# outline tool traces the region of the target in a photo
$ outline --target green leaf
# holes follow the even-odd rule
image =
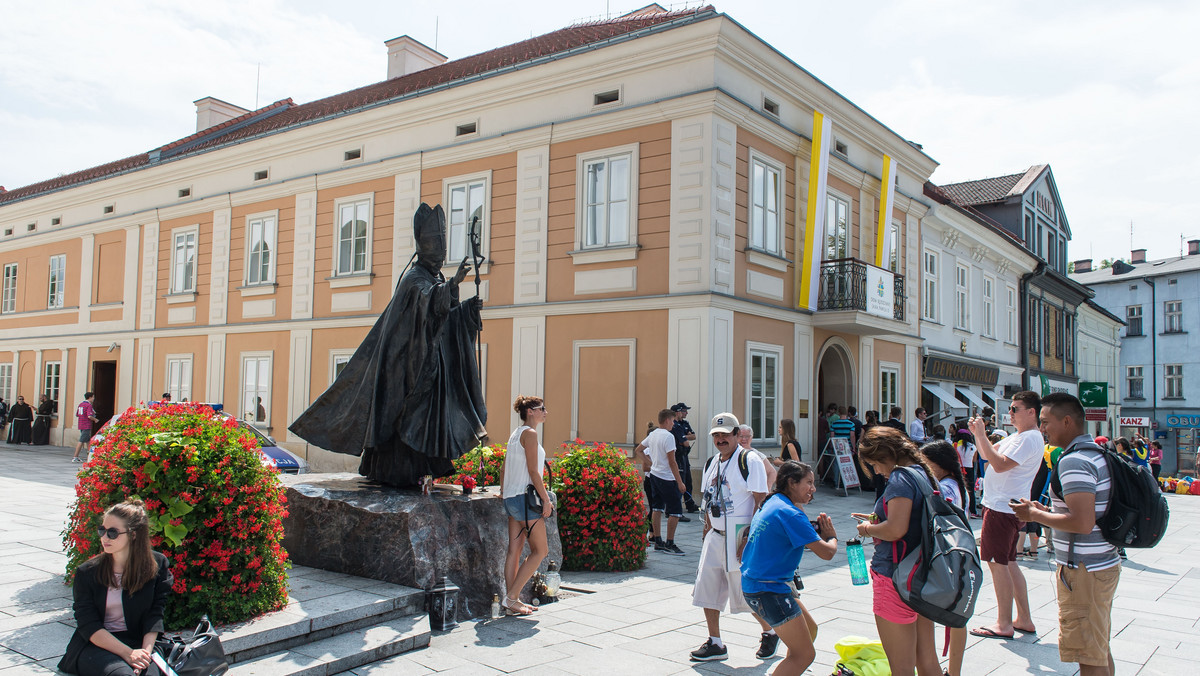
[[[180,546],[188,531],[187,527],[180,525],[172,525],[168,523],[163,529],[164,536],[172,542],[176,547]]]
[[[147,461],[142,467],[142,471],[148,476],[151,481],[155,480],[160,468],[154,461]]]
[[[169,501],[170,505],[168,509],[171,518],[179,518],[193,511],[193,506],[183,501],[176,497],[172,497]]]

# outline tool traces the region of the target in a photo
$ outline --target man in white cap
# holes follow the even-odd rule
[[[729,531],[739,524],[748,524],[750,519],[766,497],[768,489],[764,463],[743,461],[741,456],[747,452],[737,442],[738,419],[732,413],[722,413],[712,417],[710,435],[718,454],[707,461],[700,486],[703,492],[704,538],[693,595],[693,605],[703,608],[709,634],[705,643],[689,654],[693,661],[727,660],[728,650],[720,637],[719,618],[727,603],[730,613],[752,612],[742,594],[739,561],[729,559],[725,540],[737,534]],[[757,656],[766,660],[775,654],[779,639],[766,623],[756,617],[764,630]]]

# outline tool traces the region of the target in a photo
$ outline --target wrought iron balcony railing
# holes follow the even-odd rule
[[[857,259],[846,258],[822,262],[818,294],[818,310],[846,310],[867,311],[867,264]],[[905,317],[905,276],[890,272],[893,276],[893,318],[902,322]]]

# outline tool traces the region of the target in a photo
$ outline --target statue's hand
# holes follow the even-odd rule
[[[466,302],[469,306],[469,314],[476,329],[478,330],[482,329],[482,324],[481,311],[483,303],[479,296],[475,296],[468,299]]]
[[[452,279],[452,283],[456,285],[460,284],[464,280],[471,269],[471,267],[468,262],[469,258],[464,258],[461,263]]]

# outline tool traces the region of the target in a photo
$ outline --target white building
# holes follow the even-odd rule
[[[1121,397],[1119,372],[1122,327],[1127,323],[1092,300],[1088,300],[1079,308],[1078,321],[1078,371],[1081,382],[1100,382],[1108,384],[1108,408],[1105,421],[1089,421],[1089,432],[1095,435],[1104,435],[1112,438],[1118,433],[1112,424],[1119,418]]]

